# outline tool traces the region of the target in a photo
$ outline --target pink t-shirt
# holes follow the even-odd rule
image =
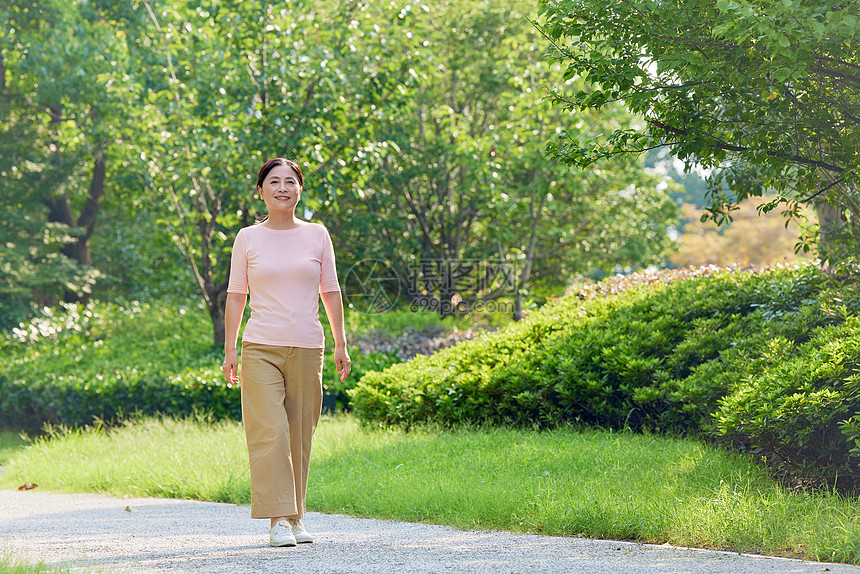
[[[251,315],[243,333],[242,341],[281,346],[291,346],[307,348],[324,348],[324,332],[319,317],[319,293],[340,291],[336,273],[334,251],[329,233],[322,224],[309,223],[287,230],[275,230],[260,224],[242,228],[236,236],[232,254],[230,276],[227,292],[243,294],[250,292]]]

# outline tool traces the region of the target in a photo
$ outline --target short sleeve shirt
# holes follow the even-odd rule
[[[340,291],[336,272],[334,251],[329,233],[322,224],[306,223],[292,229],[278,230],[259,224],[240,229],[236,237],[232,253],[228,293],[250,294],[251,315],[243,334],[242,341],[273,345],[312,348],[324,348],[324,333],[319,317],[319,293]]]

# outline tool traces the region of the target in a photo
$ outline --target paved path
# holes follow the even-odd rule
[[[124,499],[85,494],[64,495],[37,491],[0,491],[0,554],[30,562],[70,568],[74,571],[113,573],[251,573],[285,572],[401,574],[414,573],[465,572],[485,573],[554,572],[593,574],[644,573],[738,574],[767,573],[860,573],[860,567],[621,542],[490,532],[465,532],[446,527],[311,513],[304,520],[317,542],[292,548],[269,548],[265,521],[250,519],[248,507],[225,504],[150,498]]]

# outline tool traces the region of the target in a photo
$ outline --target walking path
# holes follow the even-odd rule
[[[498,573],[544,573],[623,574],[689,573],[693,574],[812,573],[860,573],[860,567],[623,542],[480,531],[466,532],[446,527],[311,513],[303,520],[317,542],[290,548],[269,548],[267,521],[250,519],[249,507],[227,504],[148,498],[124,499],[88,494],[54,494],[37,491],[0,491],[0,556],[85,572],[122,573],[244,573],[293,572],[398,574],[451,572]]]

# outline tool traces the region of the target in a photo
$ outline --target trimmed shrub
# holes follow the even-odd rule
[[[238,387],[228,386],[223,380],[202,380],[194,382],[171,380],[163,376],[147,376],[129,380],[121,376],[87,385],[78,381],[27,382],[0,377],[0,427],[33,432],[42,428],[45,423],[66,425],[74,427],[92,424],[94,420],[115,421],[132,414],[185,416],[197,412],[208,412],[215,418],[241,419],[240,391]]]
[[[713,275],[669,283],[651,281],[608,296],[589,297],[593,290],[559,299],[506,329],[363,377],[352,392],[354,411],[369,424],[389,425],[485,423],[525,426],[554,426],[573,422],[616,428],[646,429],[664,432],[693,432],[725,440],[780,461],[780,467],[812,477],[805,469],[816,467],[831,476],[838,470],[848,477],[853,460],[849,452],[853,446],[860,450],[860,407],[853,398],[853,363],[860,357],[846,335],[860,306],[858,284],[833,280],[810,265],[759,272],[718,272]],[[857,412],[854,426],[838,426]],[[833,338],[846,339],[828,352]]]
[[[832,485],[854,487],[860,484],[858,465],[860,455],[854,430],[860,408],[860,316],[850,316],[840,324],[815,328],[809,340],[798,345],[784,337],[774,337],[758,357],[763,367],[741,379],[729,395],[722,399],[714,416],[720,435],[750,449],[780,471],[814,482],[826,482]]]
[[[325,390],[335,396],[336,408],[340,410],[352,410],[349,402],[350,398],[348,394],[358,380],[371,371],[382,370],[390,366],[402,362],[395,351],[385,352],[374,352],[362,353],[360,347],[356,345],[349,348],[349,353],[352,360],[350,375],[345,381],[341,382],[339,376],[335,373],[333,380],[325,381]]]
[[[226,383],[220,369],[224,351],[211,345],[211,323],[202,305],[190,307],[175,303],[143,304],[133,302],[123,305],[92,301],[86,305],[62,304],[59,308],[44,308],[32,320],[0,335],[0,350],[5,358],[0,370],[0,428],[36,432],[46,423],[73,427],[91,424],[96,419],[115,421],[135,413],[185,416],[204,411],[216,418],[241,419],[240,388]],[[345,391],[367,371],[384,368],[400,360],[395,354],[380,352],[361,355],[353,348],[353,372],[344,384],[339,382],[331,360],[333,343],[329,339],[325,370],[326,390],[334,394],[339,408],[348,408]]]
[[[213,348],[209,340],[211,327],[202,308],[192,309],[172,304],[152,305],[133,302],[126,306],[91,302],[87,305],[65,304],[59,309],[44,308],[39,316],[5,334],[0,341],[4,362],[0,369],[0,427],[37,432],[45,423],[79,426],[92,423],[95,418],[111,421],[133,413],[187,416],[197,411],[207,411],[217,418],[241,418],[239,389],[225,382],[219,368],[224,351]]]
[[[709,277],[628,288],[617,295],[582,299],[575,295],[552,302],[520,322],[498,332],[363,377],[352,394],[356,412],[367,420],[390,424],[432,421],[453,424],[464,422],[490,422],[529,425],[536,423],[552,425],[573,420],[597,425],[665,430],[698,428],[728,390],[731,380],[704,366],[732,356],[737,338],[760,336],[766,323],[784,320],[775,315],[775,298],[784,306],[811,297],[829,281],[810,267],[803,272],[782,269],[760,274],[722,272]]]

